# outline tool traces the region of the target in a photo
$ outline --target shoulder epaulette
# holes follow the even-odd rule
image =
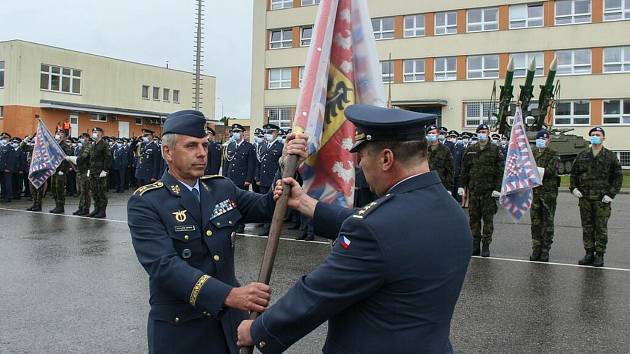
[[[393,194],[388,194],[383,197],[375,201],[368,204],[351,216],[354,218],[362,219],[375,210],[381,205],[385,202],[393,197]]]
[[[201,180],[204,181],[215,179],[223,179],[227,178],[221,175],[208,175],[200,177]]]
[[[156,190],[161,188],[164,187],[164,183],[160,181],[154,183],[143,186],[139,188],[135,191],[133,195],[137,196],[141,196],[145,193],[149,191]]]

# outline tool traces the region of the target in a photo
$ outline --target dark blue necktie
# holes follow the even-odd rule
[[[200,195],[198,190],[194,188],[191,191],[192,193],[195,197],[198,203],[199,201],[200,203]]]

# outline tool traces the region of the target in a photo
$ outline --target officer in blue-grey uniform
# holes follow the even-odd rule
[[[153,131],[147,130],[143,130],[143,135],[136,168],[135,176],[140,187],[156,181],[160,175],[160,166],[161,162],[160,149],[158,145],[154,140]]]
[[[7,133],[3,133],[0,137],[0,197],[2,198],[2,202],[11,202],[13,195],[13,175],[16,171],[17,165],[16,151],[10,143],[11,135]]]
[[[254,283],[241,287],[235,277],[232,237],[236,225],[239,221],[266,222],[272,217],[274,204],[272,192],[264,195],[242,190],[226,178],[219,176],[204,176],[208,143],[203,113],[196,111],[180,111],[170,115],[164,123],[162,149],[169,168],[157,182],[138,188],[128,203],[128,221],[136,256],[149,275],[150,295],[150,309],[148,323],[148,347],[150,353],[236,353],[236,327],[246,315],[245,311],[263,311],[269,303],[271,289],[265,284]],[[292,146],[299,150],[299,158],[303,161],[306,157],[306,139],[292,140]]]
[[[208,160],[205,172],[205,175],[215,175],[219,174],[220,166],[221,168],[222,150],[221,145],[215,141],[216,131],[210,127],[206,128],[208,135]]]
[[[226,155],[228,164],[225,176],[232,180],[235,185],[242,189],[247,190],[254,180],[254,176],[256,167],[256,159],[255,150],[252,144],[244,140],[245,128],[239,124],[233,124],[232,129],[233,137],[233,141],[228,145]]]
[[[263,145],[259,166],[257,170],[256,181],[260,193],[267,193],[273,185],[275,180],[274,178],[279,168],[279,160],[282,155],[284,145],[282,142],[282,137],[279,135],[281,128],[274,124],[267,124],[263,126],[264,137],[264,141],[259,144]],[[269,235],[270,224],[264,224],[262,229],[259,233],[259,235]]]
[[[355,104],[345,109],[345,115],[357,128],[356,142],[351,151],[356,152],[368,183],[380,198],[359,210],[352,210],[318,202],[307,195],[293,179],[285,179],[293,187],[288,205],[314,218],[316,234],[336,239],[331,253],[318,268],[298,281],[285,295],[253,322],[246,320],[238,327],[239,345],[254,345],[264,353],[280,353],[328,319],[328,332],[323,353],[453,353],[449,338],[451,318],[462,287],[472,251],[471,235],[465,215],[455,200],[449,196],[436,172],[430,172],[427,157],[427,142],[424,138],[425,126],[436,120],[434,115]]]

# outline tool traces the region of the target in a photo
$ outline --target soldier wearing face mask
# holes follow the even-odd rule
[[[260,160],[260,164],[256,176],[256,182],[262,194],[267,193],[275,181],[275,175],[279,168],[279,160],[282,155],[284,145],[281,141],[281,137],[279,135],[280,127],[274,124],[267,124],[263,126],[264,134],[264,142],[260,143],[264,146],[263,154]],[[259,234],[262,235],[268,235],[270,228],[270,223],[265,223]]]
[[[439,141],[439,136],[441,133],[438,127],[434,125],[428,125],[426,133],[426,139],[428,143],[428,159],[430,170],[437,172],[443,185],[450,194],[453,187],[453,168],[452,155],[447,147]]]
[[[607,227],[608,220],[611,214],[611,203],[620,190],[623,180],[623,175],[621,165],[615,153],[603,147],[605,139],[605,131],[600,127],[595,127],[589,131],[591,147],[579,153],[574,162],[571,170],[570,189],[572,193],[578,200],[583,231],[583,243],[586,254],[578,263],[582,265],[590,265],[598,267],[604,266],[604,257],[608,240]]]
[[[53,197],[55,201],[55,207],[48,212],[55,214],[63,214],[65,211],[65,202],[67,179],[67,174],[71,166],[67,161],[63,161],[59,166],[52,177],[50,186]],[[66,155],[70,156],[72,153],[71,146],[66,141],[65,132],[62,130],[58,130],[55,136],[55,140],[59,145]]]
[[[160,174],[161,158],[159,146],[153,141],[153,131],[144,129],[143,132],[142,142],[139,147],[138,158],[135,175],[139,187],[155,182],[159,178]]]

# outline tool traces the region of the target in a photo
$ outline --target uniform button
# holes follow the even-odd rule
[[[184,238],[184,240],[188,241],[189,240],[189,236],[187,235],[185,235]]]
[[[220,260],[220,256],[218,255],[214,255],[213,260],[214,258],[214,261],[218,262]]]
[[[213,233],[212,232],[211,230],[207,230],[206,232],[206,236],[211,237]]]
[[[178,318],[177,316],[174,320],[175,323],[178,323],[180,320],[179,316]]]
[[[267,344],[265,341],[261,341],[260,343],[259,341],[259,346],[261,349],[265,347]]]
[[[231,226],[233,223],[232,221],[228,221],[228,222]]]

